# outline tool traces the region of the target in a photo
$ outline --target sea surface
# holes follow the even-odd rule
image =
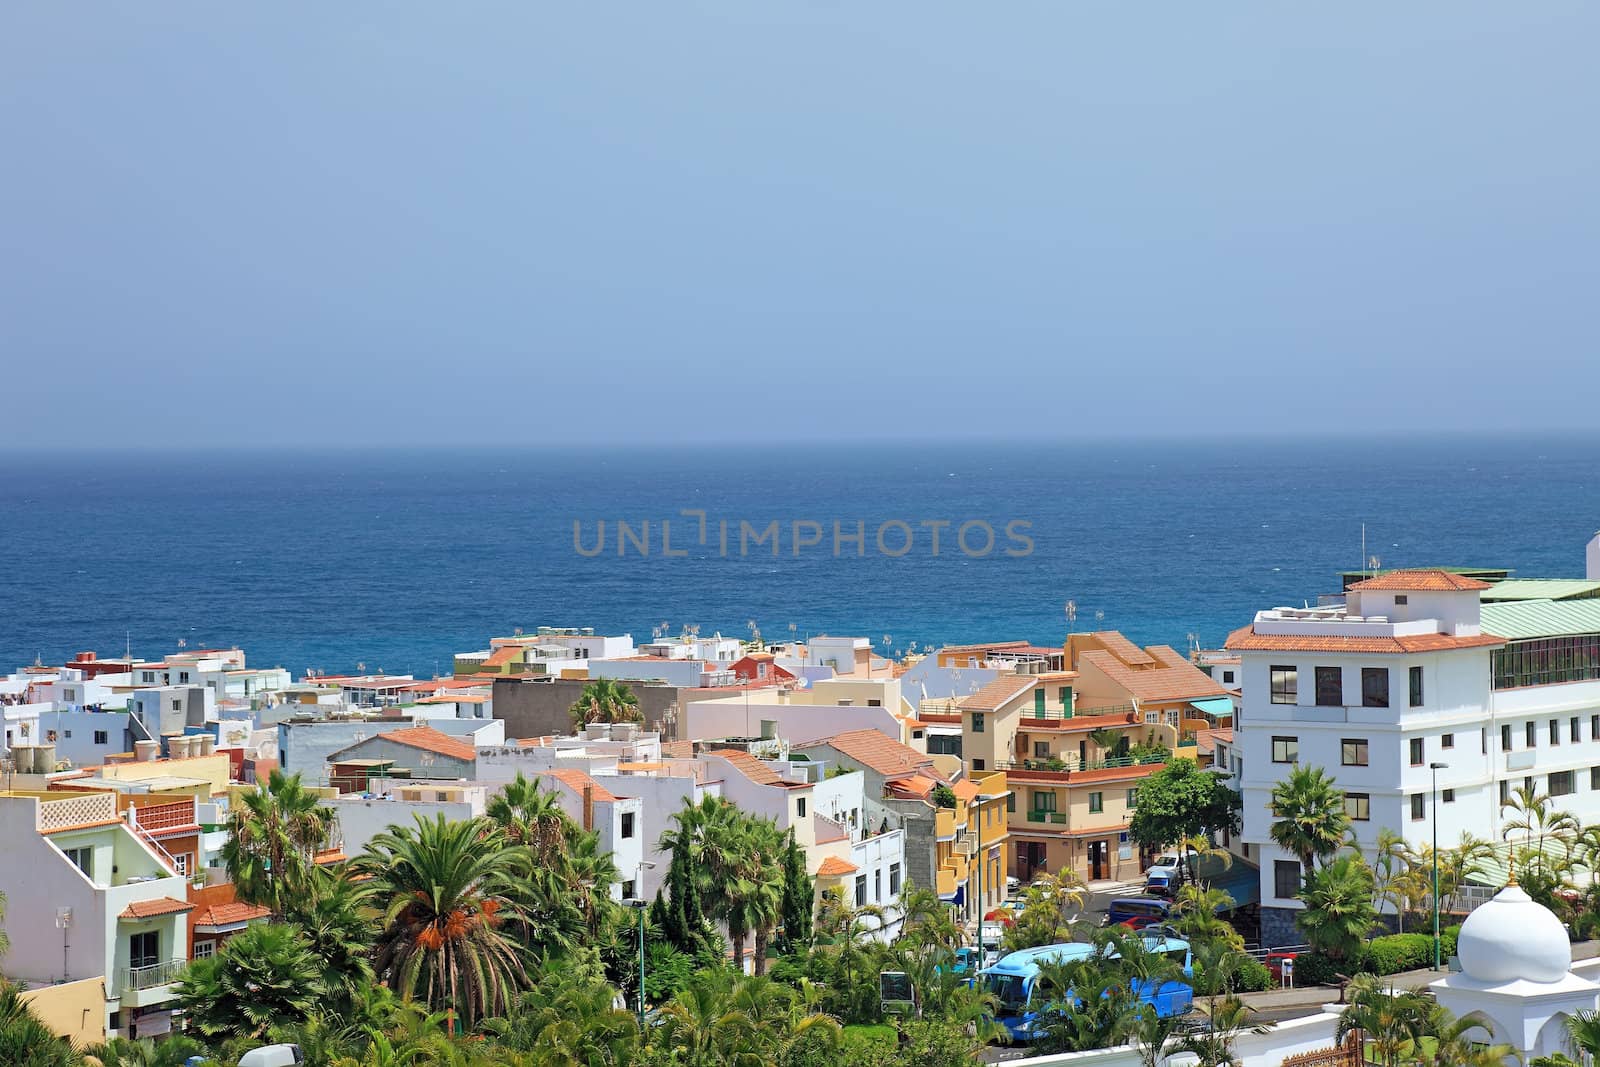
[[[752,621],[769,640],[826,633],[866,636],[888,651],[962,641],[1017,638],[1056,645],[1067,631],[1066,602],[1076,603],[1075,629],[1118,628],[1140,643],[1216,645],[1260,608],[1299,603],[1338,589],[1338,572],[1362,566],[1362,530],[1381,565],[1505,566],[1522,576],[1582,576],[1584,542],[1600,528],[1600,439],[1461,439],[1347,442],[1024,443],[685,448],[0,454],[0,668],[61,661],[80,649],[158,657],[180,647],[243,646],[254,664],[329,671],[449,672],[452,653],[486,647],[490,636],[546,625],[585,625],[646,640],[659,630],[749,635]],[[834,522],[848,538],[862,522],[865,542],[833,544]],[[776,519],[779,542],[750,543]],[[662,554],[661,520],[670,521],[672,556]],[[617,521],[634,533],[618,555]],[[985,524],[996,533],[993,550],[982,554]],[[644,522],[650,521],[649,556],[640,555]]]

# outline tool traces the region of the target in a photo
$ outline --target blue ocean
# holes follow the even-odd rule
[[[1295,603],[1338,589],[1338,572],[1362,566],[1362,530],[1381,565],[1502,566],[1526,577],[1582,575],[1584,542],[1600,527],[1600,439],[1461,439],[1286,444],[1267,441],[929,444],[666,448],[4,454],[0,465],[0,666],[59,661],[80,649],[156,657],[180,647],[244,646],[255,664],[330,671],[448,672],[452,655],[522,626],[585,625],[646,639],[659,629],[748,636],[752,622],[768,640],[825,633],[867,636],[889,651],[967,640],[1016,639],[1060,643],[1074,602],[1077,629],[1118,628],[1139,642],[1216,645],[1261,607]]]

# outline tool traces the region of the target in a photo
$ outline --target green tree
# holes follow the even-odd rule
[[[1361,974],[1352,979],[1347,989],[1347,1007],[1341,1012],[1336,1031],[1336,1041],[1342,1042],[1347,1034],[1357,1030],[1363,1035],[1371,1055],[1385,1067],[1395,1067],[1420,1046],[1421,1039],[1428,1033],[1430,1015],[1428,1001],[1416,992],[1386,986],[1371,974]]]
[[[581,729],[586,723],[637,723],[643,721],[638,699],[629,687],[611,679],[595,679],[585,685],[578,699],[569,708],[574,727]]]
[[[1146,848],[1158,849],[1184,842],[1193,837],[1226,831],[1238,832],[1240,825],[1241,797],[1237,792],[1227,786],[1221,776],[1200,768],[1192,759],[1174,759],[1147,778],[1137,791],[1135,810],[1128,827],[1130,836]]]
[[[88,1050],[88,1055],[105,1067],[183,1067],[190,1057],[205,1055],[206,1049],[198,1042],[184,1036],[173,1036],[157,1042],[150,1038],[134,1040],[117,1037],[104,1044]]]
[[[1083,905],[1085,886],[1073,870],[1063,869],[1054,876],[1042,875],[1023,891],[1021,908],[1016,911],[1014,923],[1002,933],[1001,945],[1002,953],[1072,940],[1079,923],[1075,920]]]
[[[1275,820],[1268,831],[1275,844],[1299,857],[1303,877],[1308,883],[1319,859],[1325,861],[1336,854],[1345,842],[1350,826],[1343,793],[1321,768],[1296,766],[1275,786],[1271,796],[1271,807]]]
[[[290,900],[285,917],[298,926],[322,964],[323,979],[329,995],[328,1008],[339,1015],[350,1015],[375,980],[370,957],[375,938],[375,885],[369,880],[355,878],[347,869],[312,868],[302,893]]]
[[[501,828],[510,843],[527,847],[532,851],[538,863],[549,865],[557,860],[578,828],[560,805],[559,799],[554,789],[542,789],[537,779],[530,780],[520,772],[490,800],[486,808],[486,816]]]
[[[1398,930],[1404,933],[1404,918],[1411,896],[1409,876],[1415,867],[1417,856],[1403,836],[1390,828],[1384,827],[1379,830],[1373,864],[1375,899],[1381,904],[1390,904],[1396,912]]]
[[[1600,1060],[1600,1011],[1584,1011],[1580,1010],[1567,1018],[1566,1023],[1568,1034],[1573,1044],[1592,1062]]]
[[[303,890],[316,853],[327,843],[335,813],[322,804],[318,796],[303,787],[300,776],[273,769],[266,784],[239,795],[233,804],[229,821],[230,834],[221,852],[224,866],[240,900],[269,908],[275,917],[282,917],[290,900]]]
[[[1196,1067],[1241,1067],[1242,1063],[1236,1050],[1236,1043],[1239,1036],[1245,1033],[1265,1033],[1268,1027],[1251,1022],[1254,1010],[1236,996],[1230,994],[1213,998],[1204,1009],[1206,1020],[1204,1027],[1190,1032],[1179,1041],[1178,1048],[1197,1057]]]
[[[530,873],[524,852],[509,847],[502,832],[485,819],[448,822],[441,814],[431,821],[417,816],[415,828],[393,827],[374,838],[355,863],[359,872],[372,877],[385,910],[375,948],[374,966],[378,977],[406,999],[418,998],[435,1010],[453,1009],[467,1026],[482,1017],[505,1013],[527,982],[523,948],[505,934],[506,924],[524,918],[518,903],[520,887],[528,882]]]
[[[516,1009],[509,1017],[488,1019],[483,1026],[502,1048],[533,1054],[539,1063],[558,1067],[623,1067],[636,1062],[641,1036],[633,1014],[615,1005],[615,990],[603,983],[558,967],[543,974],[531,990],[520,997]]]
[[[811,944],[815,896],[814,882],[807,872],[804,851],[799,847],[791,830],[788,834],[784,847],[782,861],[782,892],[780,909],[781,927],[778,950],[786,954],[800,951]],[[910,896],[909,886],[906,895]]]
[[[1189,883],[1180,889],[1175,902],[1175,917],[1171,924],[1176,931],[1192,942],[1219,941],[1236,950],[1244,949],[1244,940],[1229,922],[1221,917],[1221,913],[1233,909],[1233,898],[1224,890],[1204,887],[1201,883]]]
[[[1518,1055],[1513,1047],[1505,1043],[1491,1043],[1492,1034],[1478,1017],[1456,1018],[1446,1009],[1436,1004],[1426,1005],[1427,1017],[1424,1029],[1431,1042],[1418,1041],[1412,1051],[1426,1056],[1431,1067],[1501,1067]]]
[[[1359,856],[1345,853],[1315,871],[1299,897],[1305,906],[1296,920],[1310,945],[1336,961],[1353,961],[1357,959],[1362,945],[1376,920],[1372,871]]]
[[[250,927],[230,939],[215,956],[191,962],[176,985],[176,996],[191,1024],[207,1039],[261,1038],[274,1026],[303,1022],[322,1007],[328,991],[323,978],[323,965],[298,927],[288,924],[261,924]]]

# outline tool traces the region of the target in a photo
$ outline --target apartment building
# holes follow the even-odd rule
[[[1435,818],[1441,844],[1457,841],[1463,832],[1490,837],[1499,825],[1500,802],[1515,785],[1553,773],[1559,794],[1569,793],[1575,776],[1572,756],[1600,764],[1600,725],[1575,707],[1554,713],[1549,693],[1508,693],[1498,702],[1491,693],[1494,656],[1508,641],[1484,630],[1480,597],[1488,583],[1441,569],[1394,572],[1352,583],[1340,601],[1305,609],[1280,608],[1258,612],[1253,622],[1230,635],[1226,647],[1241,656],[1242,702],[1230,752],[1243,796],[1243,840],[1259,858],[1262,938],[1269,945],[1298,941],[1293,924],[1303,877],[1300,862],[1270,841],[1272,788],[1297,764],[1322,767],[1342,787],[1357,843],[1373,850],[1380,827],[1397,829],[1416,847],[1431,841]]]
[[[575,769],[553,769],[539,773],[547,787],[553,787],[564,810],[581,829],[597,834],[599,850],[610,853],[617,871],[618,881],[610,887],[610,894],[614,900],[642,899],[641,878],[646,860],[644,844],[645,831],[643,805],[639,798],[616,795],[588,773]]]
[[[106,1036],[148,1036],[170,1031],[174,983],[189,957],[187,882],[119,815],[116,796],[108,791],[72,795],[0,795],[0,888],[8,897],[6,930],[13,946],[6,960],[7,974],[26,982],[44,984],[104,978],[103,1029]]]

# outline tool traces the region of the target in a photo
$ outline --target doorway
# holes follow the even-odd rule
[[[1108,876],[1108,843],[1104,840],[1088,842],[1088,856],[1089,876],[1092,881],[1105,880]]]

